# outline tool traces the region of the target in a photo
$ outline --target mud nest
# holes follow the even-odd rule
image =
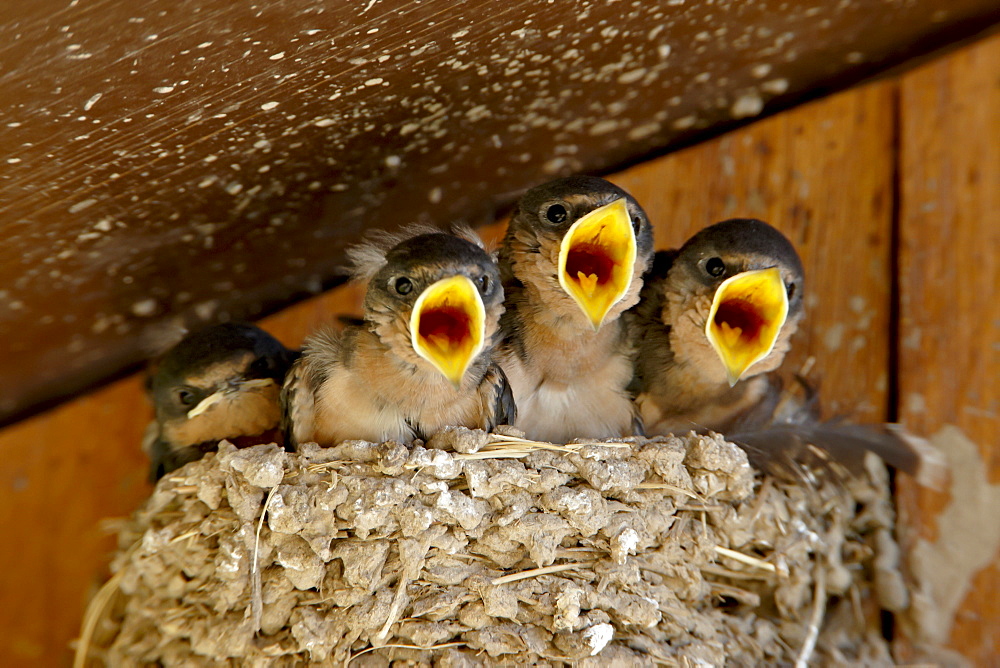
[[[632,665],[755,664],[809,660],[810,664],[892,663],[878,625],[879,609],[897,609],[907,604],[892,533],[893,517],[885,469],[874,460],[862,478],[791,483],[764,477],[750,467],[742,450],[718,436],[668,437],[554,445],[526,441],[513,432],[493,434],[457,428],[415,444],[349,442],[328,450],[309,445],[293,455],[273,445],[238,449],[224,442],[217,453],[167,476],[122,532],[104,607],[91,622],[90,654],[109,664],[350,665]]]

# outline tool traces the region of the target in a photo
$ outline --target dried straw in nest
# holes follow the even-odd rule
[[[892,533],[893,517],[884,467],[874,461],[865,479],[809,485],[784,483],[754,474],[743,451],[718,436],[669,437],[555,445],[524,440],[513,431],[495,435],[456,427],[420,444],[349,442],[328,450],[309,445],[292,455],[273,445],[238,449],[224,442],[218,452],[165,478],[122,533],[111,580],[87,617],[81,652],[112,665],[221,663],[231,665],[388,665],[398,660],[418,665],[660,665],[794,663],[891,664],[888,649],[877,628],[878,607],[896,609],[907,604]]]

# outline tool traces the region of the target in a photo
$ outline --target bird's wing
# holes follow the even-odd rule
[[[149,481],[155,484],[156,481],[166,473],[166,466],[164,460],[169,452],[169,448],[160,438],[160,429],[159,424],[155,419],[149,423],[144,431],[141,443],[142,450],[146,453],[150,460],[150,465],[148,477]]]
[[[818,389],[815,384],[796,374],[794,385],[786,387],[778,374],[769,374],[768,388],[757,403],[733,418],[727,430],[729,439],[744,448],[752,464],[763,471],[782,477],[800,479],[810,471],[857,474],[863,471],[866,452],[872,452],[894,468],[912,476],[925,486],[939,488],[943,482],[946,469],[941,455],[926,441],[908,433],[897,425],[885,424],[861,425],[820,419]]]
[[[204,457],[207,452],[215,452],[214,447],[202,447],[198,445],[174,448],[164,441],[159,440],[153,445],[150,472],[150,481],[154,483],[160,478],[180,468],[186,464],[197,461]]]
[[[637,405],[633,403],[633,410],[631,428],[631,435],[644,437],[646,436],[645,425]]]
[[[500,366],[494,363],[489,368],[480,387],[480,391],[485,393],[484,404],[488,413],[487,430],[491,432],[496,425],[513,425],[517,417],[517,409],[509,383],[506,375]]]
[[[282,419],[281,426],[286,450],[294,452],[300,443],[311,441],[315,416],[315,388],[310,370],[311,365],[309,356],[302,356],[294,362],[288,372],[280,395]]]
[[[806,471],[845,471],[854,475],[863,471],[865,453],[871,452],[879,456],[889,465],[912,476],[923,485],[940,489],[947,471],[942,455],[926,441],[907,432],[897,425],[858,425],[829,422],[805,422],[796,424],[779,424],[749,432],[729,434],[728,438],[745,449],[752,464],[765,472],[787,478],[801,479]]]
[[[148,476],[149,481],[154,484],[164,475],[178,467],[172,460],[172,451],[170,447],[161,437],[159,423],[155,419],[149,423],[144,431],[141,444],[142,449],[150,459],[150,464]]]
[[[331,328],[322,329],[306,340],[301,353],[287,373],[281,392],[282,428],[286,450],[295,451],[299,444],[315,440],[316,394],[323,384],[336,369],[343,368],[344,362],[353,344],[353,339],[358,331],[358,327],[349,327],[339,332]]]
[[[147,455],[152,456],[157,440],[159,439],[160,433],[159,423],[155,420],[152,420],[147,426],[144,431],[141,442],[142,449]]]

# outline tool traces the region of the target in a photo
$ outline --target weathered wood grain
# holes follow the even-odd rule
[[[906,75],[901,78],[901,123],[900,281],[901,295],[899,409],[902,421],[918,433],[932,434],[946,424],[957,425],[979,448],[989,482],[1000,484],[1000,214],[1000,38],[992,38]],[[992,565],[980,571],[960,609],[951,636],[951,645],[982,666],[995,665],[1000,653],[1000,599],[1000,558],[998,554]],[[918,488],[902,479],[899,486],[901,510],[921,535],[933,539],[937,532],[935,517],[950,500],[948,495]],[[998,507],[981,507],[982,522],[998,523]]]
[[[140,359],[149,329],[179,318],[196,323],[257,316],[331,285],[346,245],[368,226],[392,227],[415,220],[485,219],[523,189],[558,173],[603,170],[722,129],[861,78],[1000,21],[995,0],[865,0],[813,5],[775,0],[715,4],[570,0],[496,3],[491,0],[371,0],[364,2],[185,0],[34,1],[4,3],[0,25],[0,87],[4,91],[0,143],[0,423],[102,381]]]
[[[759,216],[783,229],[801,249],[808,273],[808,315],[789,368],[813,354],[828,407],[858,419],[882,419],[885,414],[888,369],[895,79],[860,88],[766,120],[706,144],[612,175],[643,202],[657,226],[658,246],[675,246],[698,228],[727,216]],[[985,139],[997,135],[996,40],[985,51],[969,50],[903,79],[903,345],[901,349],[903,418],[920,432],[954,421],[982,446],[997,480],[997,437],[997,305],[991,298],[997,284],[998,147]],[[7,502],[0,507],[0,531],[9,561],[0,578],[0,665],[57,665],[65,661],[89,590],[99,581],[114,543],[97,528],[100,520],[126,515],[148,492],[139,438],[149,416],[138,378],[129,378],[0,431],[0,486]],[[289,345],[298,345],[307,332],[334,320],[335,313],[360,313],[360,288],[347,285],[272,316],[262,324]],[[996,567],[981,572],[953,637],[954,644],[986,658],[997,617],[991,594],[997,587]],[[905,503],[915,516],[925,518],[940,500],[906,487]],[[486,236],[497,238],[503,225],[493,225]]]
[[[106,565],[115,547],[113,536],[101,525],[130,514],[152,490],[146,480],[148,461],[138,446],[152,412],[144,395],[141,375],[136,375],[81,397],[35,417],[0,430],[0,489],[6,494],[0,508],[0,533],[6,564],[0,577],[0,666],[53,666],[67,662],[70,642],[78,632],[83,609],[90,595],[106,576]],[[353,283],[313,298],[265,319],[260,324],[288,345],[299,346],[306,334],[326,325],[336,326],[335,314],[360,314],[362,291]]]
[[[76,636],[86,599],[107,575],[105,567],[116,545],[112,535],[100,527],[103,520],[127,516],[150,492],[146,477],[148,464],[138,445],[149,413],[139,377],[132,377],[81,397],[54,410],[0,430],[0,489],[4,495],[0,508],[0,541],[4,546],[0,593],[0,666],[52,666],[66,663],[69,641]]]

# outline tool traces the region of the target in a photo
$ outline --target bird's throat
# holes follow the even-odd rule
[[[788,315],[788,302],[785,287],[777,267],[740,273],[724,281],[716,290],[705,328],[705,335],[724,366],[731,386],[743,377],[750,367],[770,354]]]
[[[632,282],[636,257],[636,237],[624,199],[618,199],[587,214],[574,223],[566,233],[561,243],[559,258],[558,277],[561,287],[574,300],[596,330],[600,328],[610,309],[627,294]]]
[[[467,369],[485,346],[485,308],[477,289],[466,276],[453,276],[440,280],[428,287],[415,302],[410,324],[411,343],[415,352],[430,363],[456,387],[460,384]]]

